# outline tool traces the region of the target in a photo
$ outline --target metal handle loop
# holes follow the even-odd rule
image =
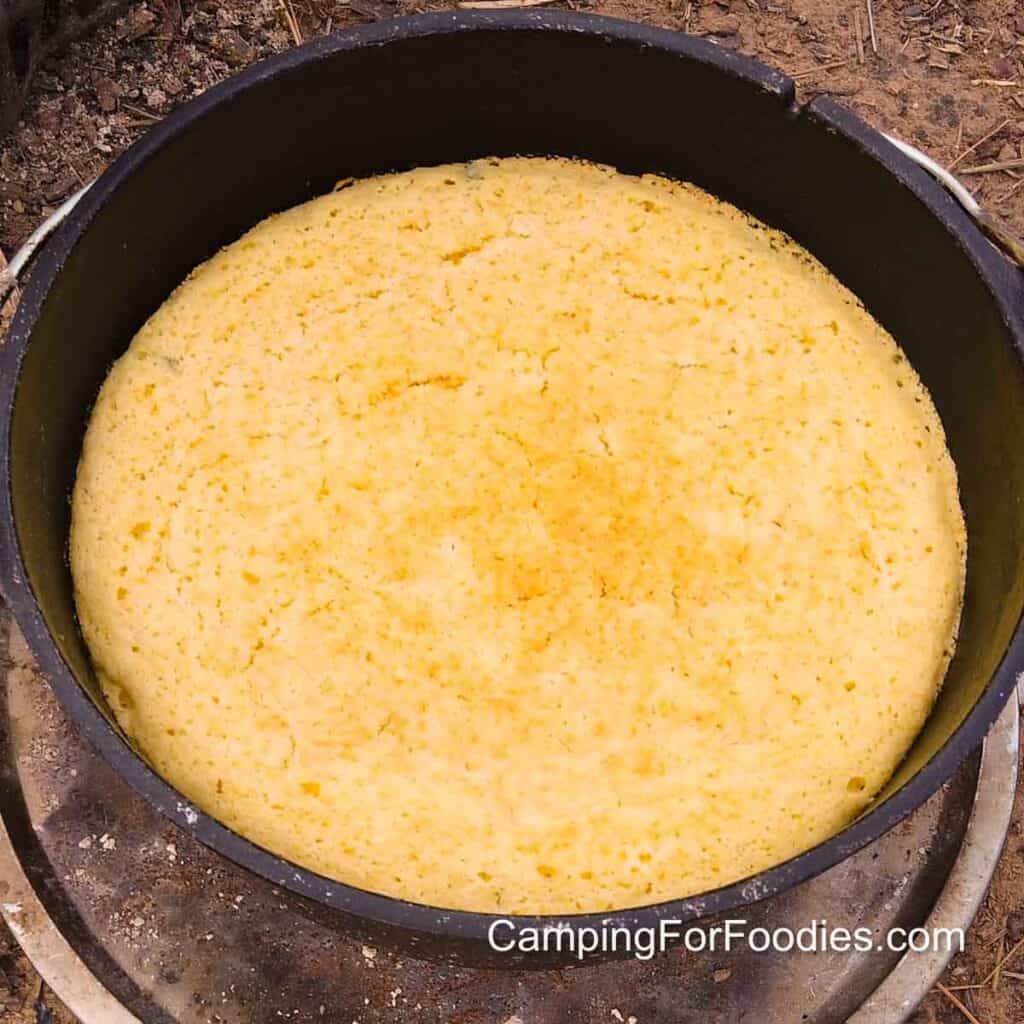
[[[43,242],[60,226],[91,185],[91,181],[69,197],[31,233],[0,274],[0,307],[5,302],[19,282],[22,274]]]
[[[1006,228],[983,210],[965,186],[948,170],[920,150],[896,137],[886,134],[885,138],[902,153],[931,174],[954,196],[992,242],[1019,268],[1024,270],[1024,240]]]

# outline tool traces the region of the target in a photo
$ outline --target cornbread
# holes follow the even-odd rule
[[[889,777],[930,711],[952,650],[962,598],[966,541],[954,467],[932,401],[895,343],[843,286],[794,242],[693,187],[563,159],[477,160],[362,180],[266,220],[197,269],[145,324],[103,385],[88,428],[73,497],[70,555],[80,620],[105,692],[121,724],[157,769],[197,805],[266,848],[345,883],[429,904],[486,911],[564,913],[635,905],[704,891],[769,867],[828,837],[862,811]]]

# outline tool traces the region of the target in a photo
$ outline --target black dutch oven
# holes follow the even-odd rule
[[[692,897],[618,912],[564,918],[573,925],[655,926],[661,917],[688,921],[723,914],[807,880],[883,834],[933,793],[980,742],[1008,698],[1024,663],[1024,638],[1019,626],[1024,595],[1024,279],[951,195],[882,136],[827,99],[798,105],[791,80],[708,42],[635,24],[558,12],[432,14],[390,21],[325,38],[257,65],[178,110],[126,153],[88,190],[38,256],[0,360],[3,585],[14,614],[63,707],[82,733],[144,798],[212,849],[296,895],[307,908],[412,951],[470,959],[488,955],[487,933],[496,916],[416,905],[330,881],[256,846],[203,813],[152,770],[116,725],[94,675],[76,619],[67,556],[70,493],[88,413],[102,380],[140,326],[193,267],[265,216],[326,192],[339,179],[492,155],[558,154],[691,181],[795,237],[859,297],[901,345],[935,400],[958,470],[969,538],[966,596],[959,645],[937,704],[901,767],[868,811],[835,837],[758,876]],[[523,918],[516,923],[544,927],[552,918]]]

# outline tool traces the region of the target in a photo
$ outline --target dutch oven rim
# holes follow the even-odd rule
[[[675,31],[609,17],[550,10],[438,12],[392,19],[341,31],[263,60],[207,90],[157,124],[106,169],[39,252],[0,355],[0,588],[49,684],[80,733],[148,803],[201,843],[255,874],[298,895],[375,924],[457,940],[485,942],[491,924],[505,920],[542,928],[565,922],[575,928],[600,927],[610,922],[631,926],[656,926],[660,920],[690,921],[731,911],[777,894],[824,872],[887,832],[938,790],[982,740],[1009,697],[1024,666],[1024,618],[1018,621],[1002,659],[970,711],[948,740],[901,788],[838,833],[781,864],[709,892],[615,911],[533,915],[455,910],[406,901],[327,878],[260,847],[199,809],[151,768],[93,702],[59,652],[25,571],[14,515],[10,471],[10,437],[21,364],[43,305],[71,250],[112,195],[137,170],[209,112],[264,81],[347,50],[424,37],[482,30],[586,33],[618,43],[649,47],[709,65],[776,95],[793,116],[811,117],[851,141],[917,197],[967,255],[999,310],[1019,360],[1024,361],[1024,324],[1020,319],[1020,297],[1009,294],[1014,285],[1024,290],[1024,282],[1007,278],[1007,263],[948,192],[860,119],[826,97],[798,107],[793,82],[779,72],[721,46]]]

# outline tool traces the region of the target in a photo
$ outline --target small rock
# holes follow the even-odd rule
[[[52,203],[60,202],[74,190],[79,184],[78,179],[70,172],[53,178],[42,187],[42,194],[46,201]]]
[[[717,984],[721,984],[728,980],[732,975],[732,969],[726,968],[716,969],[712,975],[713,981]]]
[[[158,20],[156,15],[145,6],[140,6],[131,9],[118,27],[118,34],[121,39],[132,41],[139,39],[152,31]]]
[[[214,50],[229,64],[233,66],[243,66],[254,61],[256,54],[255,48],[236,30],[228,28],[218,33],[212,40]]]
[[[118,85],[106,75],[101,73],[95,73],[93,77],[93,87],[101,110],[106,113],[110,113],[116,110],[120,91]]]
[[[92,837],[86,836],[79,841],[78,846],[81,849],[86,850],[92,848]],[[24,207],[23,209],[17,212],[23,212]],[[17,204],[15,208],[17,209]]]
[[[1015,77],[1016,72],[1014,67],[1008,59],[1004,57],[994,59],[992,66],[995,76],[1000,79],[1011,79]]]
[[[739,33],[741,25],[739,17],[716,9],[705,9],[701,15],[701,28],[704,33],[719,36],[732,36]]]

